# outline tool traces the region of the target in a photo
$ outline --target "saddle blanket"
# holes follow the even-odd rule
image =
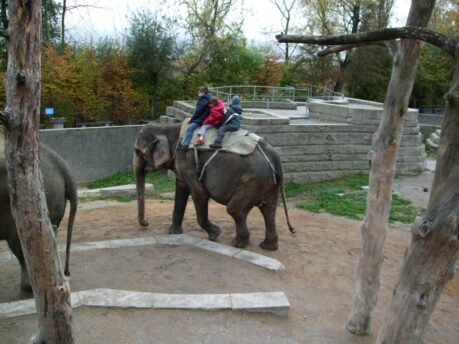
[[[253,153],[262,137],[259,136],[252,132],[242,129],[235,131],[226,131],[223,139],[221,151],[225,151],[241,155],[249,155]],[[217,134],[217,129],[212,127],[207,130],[204,139],[205,143],[196,147],[199,150],[215,150],[208,146],[214,142]],[[180,135],[180,142],[182,141],[188,127],[189,118],[186,118],[182,124]],[[194,142],[196,142],[200,128],[194,130],[192,139],[189,148],[195,148]]]

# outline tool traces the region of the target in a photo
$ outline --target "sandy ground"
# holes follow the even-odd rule
[[[392,226],[388,231],[385,247],[385,258],[378,304],[373,314],[371,335],[366,337],[352,336],[344,328],[352,301],[360,246],[359,222],[331,216],[327,214],[314,214],[296,209],[290,209],[291,220],[298,232],[292,236],[288,231],[282,211],[278,212],[279,251],[267,252],[257,246],[265,233],[261,214],[256,209],[250,214],[248,223],[251,230],[251,244],[248,249],[280,260],[286,267],[285,272],[275,273],[247,263],[190,247],[167,247],[163,246],[111,249],[73,253],[71,260],[72,287],[74,291],[103,287],[141,291],[176,293],[209,293],[279,291],[285,292],[291,304],[290,316],[286,318],[270,314],[224,311],[147,310],[92,308],[84,307],[74,310],[75,337],[78,343],[341,343],[374,343],[386,307],[390,299],[406,247],[410,241],[409,227],[405,225]],[[171,201],[148,200],[145,210],[151,227],[142,230],[136,223],[136,203],[98,202],[86,203],[80,207],[74,232],[74,242],[82,242],[112,239],[142,237],[154,234],[163,234],[169,225],[173,206]],[[447,286],[437,305],[425,334],[425,343],[456,343],[459,336],[459,278],[455,277]],[[25,343],[36,330],[37,323],[35,315],[0,320],[0,343]],[[0,303],[30,297],[19,292],[19,267],[16,260],[1,264]],[[210,203],[210,218],[224,230],[217,241],[230,245],[234,232],[232,220],[221,205]],[[197,227],[194,206],[190,202],[185,218],[185,233],[205,238],[205,233]],[[409,190],[421,202],[426,202],[428,194],[422,190],[425,185],[430,186],[428,177],[424,176],[424,181]],[[62,244],[66,237],[63,222],[58,239]],[[6,249],[3,243],[0,250]]]

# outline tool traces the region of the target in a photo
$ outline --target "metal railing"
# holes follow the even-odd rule
[[[228,86],[210,87],[209,89],[212,94],[218,98],[229,102],[234,95],[238,95],[247,101],[278,102],[307,102],[311,99],[321,99],[330,100],[336,97],[345,97],[342,93],[335,92],[325,87],[317,86],[310,86],[306,88],[297,88],[290,86],[281,87],[273,86],[241,85],[230,85]]]

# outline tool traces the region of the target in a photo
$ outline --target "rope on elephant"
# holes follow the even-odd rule
[[[277,185],[276,174],[277,176],[277,171],[272,163],[268,157],[259,144],[257,146],[267,161],[271,169],[273,177],[274,183],[276,185]]]
[[[199,173],[199,164],[198,151],[197,146],[194,146],[194,156],[195,162],[196,172]]]
[[[204,175],[205,170],[208,165],[215,157],[219,152],[221,150],[215,150],[215,151],[211,156],[206,162],[204,165],[199,178],[199,181],[201,181]]]

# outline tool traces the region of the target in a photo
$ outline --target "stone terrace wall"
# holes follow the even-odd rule
[[[86,128],[52,129],[40,130],[40,141],[54,150],[64,158],[73,172],[78,183],[85,183],[110,176],[118,172],[126,172],[132,170],[133,149],[135,141],[139,132],[143,126],[141,125],[102,127]]]

